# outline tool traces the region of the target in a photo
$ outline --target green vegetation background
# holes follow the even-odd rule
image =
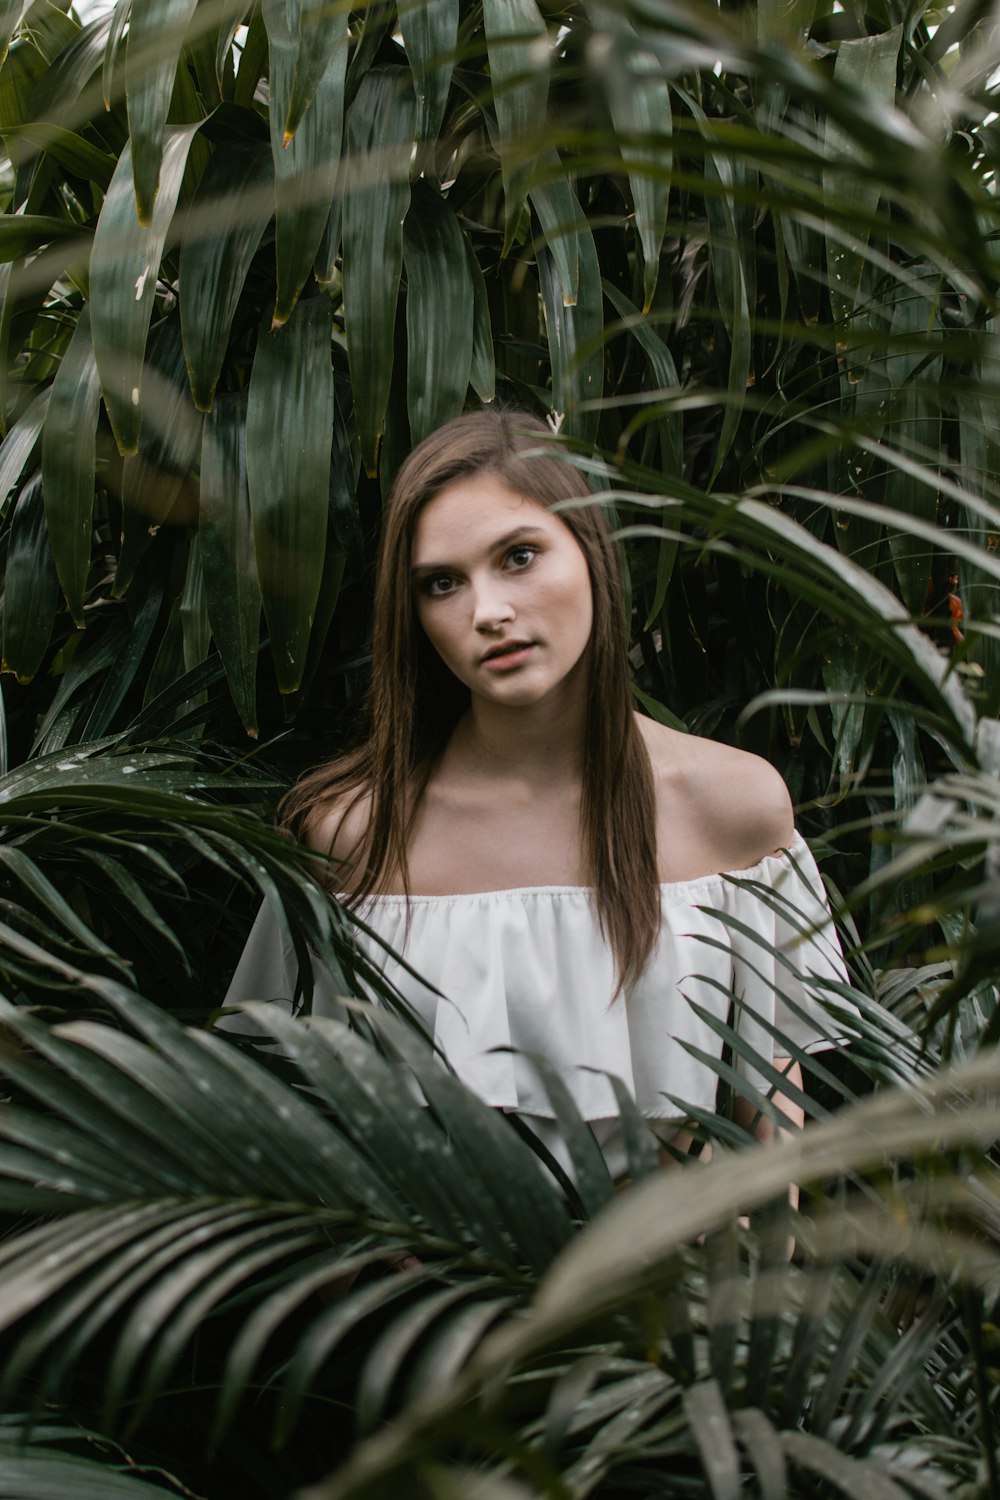
[[[995,113],[1000,36],[990,3],[904,0],[373,1],[124,0],[85,25],[63,4],[6,0],[0,6],[0,232],[2,683],[0,726],[0,1495],[29,1500],[135,1495],[480,1497],[997,1497],[997,1038],[1000,383]],[[550,1083],[577,1186],[540,1174],[533,1148],[438,1070],[391,1008],[347,1030],[261,1015],[284,1052],[252,1054],[206,1033],[261,892],[282,910],[298,955],[338,966],[349,993],[363,964],[310,863],[268,825],[280,789],[350,736],[363,704],[372,569],[382,495],[410,444],[471,403],[496,400],[539,411],[614,509],[628,562],[637,704],[670,723],[756,749],[782,769],[841,911],[861,1018],[851,1047],[805,1063],[810,1132],[762,1153],[727,1118],[734,1074],[722,1063],[713,1165],[657,1173],[638,1130],[629,1133],[633,1189],[618,1198],[586,1129]],[[787,1183],[804,1189],[788,1261]],[[397,1275],[385,1257],[416,1251],[421,1264]],[[416,1109],[406,1071],[418,1077],[432,1108]]]

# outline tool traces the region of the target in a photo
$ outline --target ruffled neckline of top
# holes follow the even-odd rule
[[[569,885],[535,885],[449,894],[417,894],[408,896],[395,893],[368,896],[362,904],[361,911],[396,906],[422,907],[460,903],[558,897],[589,897],[592,893],[592,887]],[[688,898],[695,892],[725,883],[768,880],[785,870],[798,859],[810,853],[803,837],[796,830],[786,849],[765,856],[752,866],[736,870],[713,872],[684,881],[662,882],[660,888],[662,895]]]

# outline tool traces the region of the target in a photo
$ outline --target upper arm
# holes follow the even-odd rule
[[[306,823],[304,841],[312,850],[331,859],[330,884],[341,891],[350,891],[358,882],[352,873],[360,859],[368,830],[371,801],[370,794],[362,788],[342,792],[319,803]]]

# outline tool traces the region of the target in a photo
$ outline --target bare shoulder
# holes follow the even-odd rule
[[[356,864],[367,834],[371,815],[371,794],[365,787],[338,792],[318,802],[305,827],[305,843],[318,853],[328,856],[335,862],[330,883],[341,890],[351,890],[355,883],[348,872]]]
[[[791,804],[783,778],[769,762],[757,756],[718,742],[670,729],[640,717],[639,724],[651,760],[656,790],[660,860],[664,879],[687,879],[710,873],[746,869],[777,850],[787,847],[795,830]]]

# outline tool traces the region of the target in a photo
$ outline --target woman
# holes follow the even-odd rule
[[[819,984],[846,979],[814,866],[794,831],[788,794],[778,773],[758,757],[663,727],[632,712],[620,571],[607,520],[575,468],[545,448],[548,430],[531,416],[488,410],[457,417],[419,445],[402,466],[387,505],[375,599],[370,728],[359,750],[306,776],[285,801],[287,826],[334,861],[335,885],[368,926],[407,962],[385,961],[386,974],[418,1010],[459,1076],[488,1103],[518,1113],[560,1155],[549,1092],[529,1053],[554,1066],[601,1141],[614,1172],[624,1170],[612,1074],[624,1082],[661,1142],[672,1137],[688,1106],[714,1109],[716,1077],[692,1049],[719,1056],[734,996],[738,1030],[767,1060],[774,1023],[800,1046],[831,1045],[830,1029],[815,989],[792,972],[804,966]],[[295,978],[264,914],[235,977],[231,998],[294,993]],[[766,1095],[782,1071],[797,1085],[799,1068],[776,1056],[771,1073],[748,1081]],[[752,1104],[740,1100],[740,1117],[764,1135],[770,1127]],[[321,1011],[333,1002],[333,983],[318,987],[313,1006]],[[754,939],[789,948],[784,966]],[[785,1100],[782,1112],[798,1122],[799,1109]]]

